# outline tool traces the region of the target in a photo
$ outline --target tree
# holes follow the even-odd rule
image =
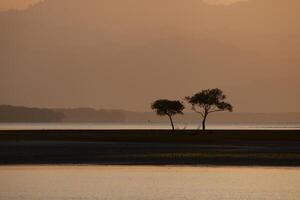
[[[157,115],[162,116],[168,116],[173,130],[175,129],[174,126],[173,119],[172,121],[172,116],[176,115],[177,114],[183,114],[184,106],[180,101],[174,101],[163,99],[159,100],[156,100],[151,106],[152,109],[155,110]]]
[[[193,110],[197,113],[201,114],[203,120],[202,121],[202,127],[205,132],[206,126],[206,124],[207,116],[211,113],[222,111],[228,111],[232,112],[234,107],[230,104],[224,101],[226,99],[226,95],[224,95],[222,90],[216,88],[214,89],[207,89],[195,94],[191,97],[186,97],[186,99],[192,106],[192,110]]]

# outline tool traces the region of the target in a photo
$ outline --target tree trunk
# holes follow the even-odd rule
[[[206,129],[206,121],[207,115],[206,115],[203,117],[202,126],[203,131],[207,130]]]
[[[169,115],[170,122],[172,127],[172,130],[175,130],[172,118],[173,117]]]

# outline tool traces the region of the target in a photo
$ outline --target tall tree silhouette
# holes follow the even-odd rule
[[[202,127],[205,132],[206,128],[206,124],[207,116],[211,113],[223,111],[228,111],[232,112],[234,107],[230,104],[224,101],[226,99],[226,95],[224,95],[222,90],[215,88],[216,89],[211,89],[203,90],[200,92],[195,94],[191,97],[186,97],[186,99],[192,106],[192,110],[193,110],[197,113],[201,114],[203,120],[202,121]]]
[[[184,106],[181,102],[176,100],[174,101],[169,100],[165,99],[159,99],[161,100],[156,100],[151,106],[152,109],[156,111],[157,115],[162,116],[168,116],[170,120],[171,125],[173,130],[175,129],[172,117],[173,116],[177,114],[183,114]]]

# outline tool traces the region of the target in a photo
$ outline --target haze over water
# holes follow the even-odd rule
[[[154,123],[148,122],[150,123],[0,123],[0,130],[65,130],[69,129],[76,130],[85,130],[89,129],[96,130],[127,130],[131,129],[135,130],[154,129],[152,130],[163,129],[169,129],[171,128],[169,123]],[[240,123],[236,124],[230,123],[217,124],[213,124],[208,124],[208,129],[219,130],[282,130],[289,130],[287,129],[296,130],[300,130],[300,123]],[[201,129],[201,125],[198,123],[177,123],[175,126],[176,129]]]
[[[193,200],[197,199],[214,200],[263,200],[267,199],[278,200],[296,200],[300,199],[300,168],[267,168],[245,167],[236,168],[232,167],[138,167],[117,166],[111,167],[87,166],[23,166],[15,167],[11,166],[9,167],[0,167],[0,199],[11,200],[79,200],[83,199],[88,200],[161,200],[169,199],[176,200]]]

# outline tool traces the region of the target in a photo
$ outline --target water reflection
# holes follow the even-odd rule
[[[11,200],[55,200],[59,199],[66,200],[77,199],[98,200],[165,200],[169,199],[176,200],[193,200],[197,199],[214,200],[239,200],[243,199],[250,200],[261,200],[265,199],[280,200],[296,200],[300,199],[300,168],[275,168],[225,167],[128,167],[124,166],[120,167],[82,166],[54,166],[14,167],[10,166],[8,167],[0,167],[0,199]]]

